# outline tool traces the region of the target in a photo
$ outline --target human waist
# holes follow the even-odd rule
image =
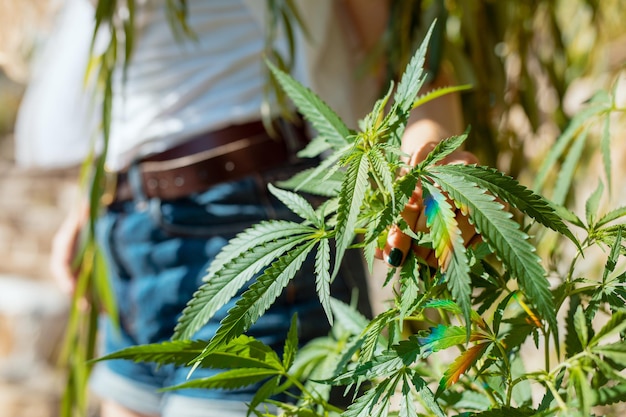
[[[156,198],[164,200],[173,200],[206,190],[216,184],[231,181],[277,168],[297,159],[296,152],[304,146],[308,140],[303,121],[299,119],[294,122],[288,122],[283,119],[278,119],[271,123],[269,130],[261,121],[256,121],[233,125],[213,131],[205,132],[189,138],[183,142],[162,152],[135,160],[128,168],[121,171],[108,173],[103,200],[104,204],[141,198],[145,199]]]

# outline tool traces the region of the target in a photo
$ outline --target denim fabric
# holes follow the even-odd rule
[[[134,201],[110,207],[99,221],[98,233],[108,264],[110,279],[117,298],[121,329],[114,329],[107,319],[103,319],[103,355],[133,345],[160,342],[170,338],[179,315],[200,284],[210,262],[234,234],[260,221],[275,218],[293,218],[292,214],[266,191],[266,182],[256,177],[249,177],[239,181],[217,185],[203,193],[174,201]],[[255,393],[255,387],[236,390],[183,390],[162,394],[153,392],[160,388],[185,382],[189,369],[118,360],[101,363],[107,370],[95,370],[92,387],[98,394],[140,412],[158,413],[174,395],[218,400],[249,401]],[[298,312],[301,343],[328,333],[327,321],[316,295],[313,269],[315,260],[310,256],[285,292],[270,310],[255,323],[248,333],[276,348],[282,347],[293,313]],[[360,259],[354,259],[335,282],[331,294],[337,298],[348,299],[354,286],[362,286],[364,275]],[[197,338],[208,340],[216,332],[220,321],[237,300],[240,293],[212,318],[210,322],[197,333]],[[220,371],[197,369],[191,378],[205,377]],[[121,377],[124,383],[105,376],[112,374]],[[176,416],[185,416],[185,410],[176,410]],[[146,396],[131,394],[138,389]],[[363,286],[359,293],[366,294]]]

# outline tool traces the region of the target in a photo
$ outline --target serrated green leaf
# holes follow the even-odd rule
[[[394,182],[394,197],[382,210],[378,212],[376,217],[372,222],[376,226],[368,230],[366,237],[366,243],[376,239],[390,226],[398,219],[402,210],[408,201],[415,189],[419,176],[414,170]]]
[[[352,150],[353,146],[351,143],[347,145],[324,158],[320,164],[316,167],[307,171],[307,175],[298,178],[299,184],[296,184],[295,191],[303,190],[306,188],[310,188],[317,189],[328,179],[332,178],[339,170],[339,166],[338,162],[342,159]],[[311,185],[308,184],[312,181],[315,183]],[[343,176],[342,183],[345,178]]]
[[[622,217],[626,216],[626,207],[621,207],[616,209],[615,209],[606,214],[602,217],[596,222],[596,227],[599,228],[609,223]]]
[[[99,361],[117,359],[125,359],[132,360],[136,362],[152,362],[160,364],[168,363],[172,363],[180,366],[187,365],[197,357],[206,347],[208,342],[200,340],[178,340],[176,341],[165,341],[161,343],[134,346],[126,348],[98,358]]]
[[[442,190],[446,192],[459,208],[468,212],[470,218],[477,230],[513,276],[517,278],[520,286],[529,300],[533,303],[540,314],[549,324],[556,338],[558,329],[556,319],[556,313],[546,274],[540,263],[540,259],[535,252],[535,248],[528,242],[528,236],[519,229],[519,225],[511,219],[511,214],[503,210],[502,205],[494,201],[494,197],[488,195],[463,178],[449,174],[444,171],[438,171],[433,177]]]
[[[316,231],[312,228],[285,221],[273,221],[259,224],[241,233],[222,249],[209,268],[207,282],[198,289],[183,311],[174,332],[173,339],[177,340],[190,338],[256,274],[275,259],[307,239],[307,235]]]
[[[566,332],[565,339],[565,347],[566,357],[569,358],[582,351],[583,347],[580,337],[576,328],[575,322],[581,318],[575,316],[581,307],[581,302],[579,294],[573,294],[570,298],[568,311],[565,323],[565,328]],[[589,335],[588,331],[585,335],[586,339],[585,346],[588,342]],[[585,326],[587,321],[585,319]]]
[[[569,222],[581,228],[586,229],[584,222],[574,213],[565,207],[561,205],[550,202],[551,207],[553,208],[555,212],[560,218]]]
[[[289,75],[279,69],[269,61],[266,61],[271,71],[274,76],[302,114],[309,121],[322,137],[326,139],[333,149],[340,149],[348,143],[346,139],[350,134],[350,130],[334,111],[315,94],[309,89],[303,86]]]
[[[392,384],[392,380],[388,379],[382,381],[357,398],[341,415],[343,417],[369,417],[381,415],[386,415],[379,413],[382,411],[379,401],[384,400],[385,398],[393,388]]]
[[[258,389],[256,391],[252,399],[249,404],[249,409],[257,409],[258,406],[273,396],[277,393],[278,384],[280,380],[280,376],[275,376],[267,381]]]
[[[334,171],[329,177],[325,171],[323,181],[318,178],[312,178],[311,175],[315,169],[311,168],[300,172],[289,179],[284,181],[279,181],[275,184],[285,189],[298,190],[302,192],[327,197],[336,197],[339,193],[344,177],[344,171]],[[304,182],[306,178],[311,178],[306,183]]]
[[[439,189],[427,182],[423,182],[423,198],[428,227],[441,271],[453,297],[461,309],[467,324],[467,337],[469,338],[471,314],[471,279],[469,275],[470,268],[461,232],[455,219],[455,214],[451,206]]]
[[[602,155],[603,160],[606,179],[608,187],[610,193],[612,186],[611,170],[612,166],[611,160],[610,125],[611,113],[607,112],[604,120],[602,134],[600,143],[600,147]]]
[[[430,91],[417,97],[417,98],[413,103],[413,108],[415,108],[445,95],[458,92],[472,90],[473,86],[469,84],[464,85],[440,87]]]
[[[392,351],[388,351],[378,355],[370,361],[360,364],[355,368],[334,377],[331,382],[336,385],[347,385],[351,383],[355,383],[361,380],[370,380],[388,378],[395,374],[405,366],[402,359]]]
[[[579,340],[583,349],[587,347],[589,335],[589,330],[587,321],[585,315],[583,311],[582,306],[579,305],[574,315],[574,327]]]
[[[510,300],[515,294],[514,292],[511,292],[499,302],[494,312],[493,325],[493,334],[498,335],[502,318]]]
[[[461,146],[467,138],[469,131],[469,127],[463,134],[445,139],[439,142],[431,152],[427,155],[425,159],[418,164],[417,169],[422,170],[441,161]]]
[[[578,401],[578,408],[583,416],[587,416],[591,415],[591,409],[593,397],[592,389],[585,372],[578,366],[570,367],[570,378],[575,390]]]
[[[594,347],[592,350],[594,353],[602,355],[605,357],[610,359],[622,367],[626,367],[626,342],[621,341],[615,343],[604,345]]]
[[[510,204],[537,221],[543,225],[564,235],[575,243],[580,246],[577,240],[561,219],[561,217],[545,199],[520,184],[514,179],[492,168],[473,165],[442,165],[435,170],[463,176],[468,180],[487,190],[504,201]]]
[[[380,337],[384,329],[395,319],[397,312],[395,309],[390,309],[380,314],[370,321],[363,331],[360,337],[363,341],[361,355],[359,358],[359,363],[365,363],[371,360],[379,346]]]
[[[610,387],[601,387],[594,390],[594,405],[610,405],[619,402],[626,402],[626,383],[619,383]]]
[[[600,180],[597,187],[587,200],[585,206],[585,212],[587,223],[590,227],[594,224],[595,219],[597,216],[600,202],[604,189],[603,183]]]
[[[197,362],[197,367],[223,369],[249,367],[254,368],[282,369],[276,353],[261,342],[247,336],[239,336],[230,343],[225,345],[205,356],[200,362],[196,360],[205,350],[209,341],[195,340],[165,341],[160,343],[132,346],[99,358],[98,360],[125,359],[132,360],[136,362],[150,362],[160,364],[166,364],[170,363],[181,366],[186,366]]]
[[[248,228],[231,239],[225,247],[220,252],[211,263],[204,278],[204,281],[211,281],[215,278],[213,276],[222,270],[226,264],[238,258],[244,253],[254,248],[282,238],[288,238],[309,233],[314,233],[315,229],[301,224],[282,220],[273,220],[269,221],[263,221]]]
[[[296,155],[300,158],[313,158],[332,148],[328,141],[322,136],[318,135],[307,144],[306,147],[299,151]]]
[[[617,229],[617,232],[615,236],[615,240],[611,247],[611,251],[607,259],[603,273],[602,282],[605,284],[610,273],[614,272],[621,250],[621,245],[623,228],[621,224]]]
[[[485,342],[473,346],[464,351],[449,367],[445,372],[439,384],[438,393],[448,388],[459,380],[462,375],[481,358],[491,344],[491,342]]]
[[[426,308],[441,309],[448,312],[455,314],[461,314],[462,312],[460,308],[456,303],[451,300],[441,299],[434,299],[427,302],[424,307]]]
[[[389,192],[393,197],[393,191],[394,169],[390,165],[379,147],[371,148],[367,154],[374,173],[380,180],[384,188],[384,191]]]
[[[436,22],[434,22],[430,27],[428,31],[424,37],[420,46],[412,57],[405,69],[396,90],[394,97],[394,101],[398,106],[402,113],[408,113],[412,108],[418,93],[422,86],[425,79],[423,67],[425,62],[426,54],[431,35]]]
[[[417,411],[414,402],[410,386],[406,380],[403,380],[402,393],[402,397],[400,398],[399,411],[399,417],[418,417]]]
[[[223,320],[215,335],[211,340],[207,350],[208,352],[228,342],[248,330],[253,323],[267,310],[298,271],[315,244],[315,241],[308,241],[289,251],[272,263],[242,295],[233,308],[228,311],[228,315]]]
[[[595,346],[604,339],[614,335],[618,334],[626,329],[626,311],[617,311],[611,315],[609,320],[596,334],[589,342],[589,346]]]
[[[310,222],[318,227],[320,227],[318,216],[316,215],[315,211],[309,202],[305,199],[301,195],[280,189],[268,183],[268,190],[287,207],[294,213],[301,217],[301,218]]]
[[[420,289],[417,281],[419,276],[419,264],[411,253],[406,259],[402,266],[400,273],[400,291],[401,295],[399,305],[399,314],[400,324],[402,327],[402,321],[413,312],[416,307],[421,300],[419,293]]]
[[[322,306],[326,314],[328,320],[331,325],[333,324],[333,317],[330,302],[330,286],[331,282],[330,267],[330,245],[328,239],[321,239],[317,251],[315,261],[316,285],[316,290]]]
[[[413,372],[411,379],[412,383],[427,409],[431,412],[437,417],[445,417],[446,415],[442,409],[437,402],[434,394],[433,394],[425,380],[416,372]]]
[[[563,205],[569,192],[577,168],[584,149],[588,133],[588,126],[576,139],[569,150],[561,167],[558,173],[552,196],[552,200],[557,204]]]
[[[194,379],[174,386],[165,388],[165,390],[176,390],[190,388],[215,389],[224,389],[229,390],[243,388],[260,382],[268,378],[280,375],[278,370],[263,368],[240,368],[225,371],[210,377]]]
[[[438,325],[437,327],[433,328],[432,327],[429,335],[418,339],[425,355],[449,348],[453,346],[465,344],[468,340],[466,327]],[[484,336],[477,334],[473,334],[470,339],[470,341],[476,341],[484,338]]]
[[[295,357],[297,353],[298,345],[298,322],[297,313],[292,316],[291,322],[285,343],[283,351],[283,365],[284,369],[289,370],[293,364]]]
[[[337,324],[341,325],[342,328],[351,335],[359,335],[365,329],[369,322],[369,320],[353,307],[337,299],[331,297],[330,301],[330,305]]]
[[[355,234],[354,231],[368,185],[368,177],[369,161],[362,152],[357,152],[352,155],[342,187],[339,197],[339,201],[338,216],[336,230],[336,240],[337,244],[332,279],[338,274],[343,255],[354,239]]]

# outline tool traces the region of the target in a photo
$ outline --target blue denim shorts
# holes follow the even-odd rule
[[[293,215],[267,192],[267,179],[255,176],[217,185],[205,192],[174,201],[142,200],[111,206],[98,222],[98,236],[108,263],[108,270],[118,305],[121,329],[114,328],[106,317],[102,319],[102,355],[131,346],[165,341],[171,337],[179,315],[201,283],[211,261],[235,234],[260,221],[274,218],[292,219]],[[187,380],[189,369],[171,365],[159,366],[149,363],[136,363],[124,360],[100,362],[92,373],[91,388],[101,398],[110,400],[137,412],[171,417],[245,415],[247,410],[244,403],[251,400],[255,392],[254,387],[235,390],[211,390],[189,389],[159,392],[160,388],[179,384]],[[314,262],[312,255],[274,305],[253,325],[248,334],[278,348],[283,345],[292,315],[298,312],[300,341],[303,342],[328,333],[327,321],[315,291]],[[332,296],[348,300],[356,287],[361,296],[366,296],[364,269],[359,254],[348,258],[331,291]],[[237,295],[213,317],[195,336],[208,341],[216,331],[220,321],[237,300]],[[197,369],[191,378],[206,377],[220,371]]]

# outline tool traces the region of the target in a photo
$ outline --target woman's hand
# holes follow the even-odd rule
[[[440,141],[451,136],[461,134],[463,130],[462,113],[458,93],[443,96],[415,109],[412,113],[403,137],[402,146],[402,151],[411,156],[408,162],[409,166],[415,166],[425,159],[428,155]],[[403,233],[398,226],[392,226],[389,232],[386,244],[381,257],[390,265],[396,267],[402,264],[412,248],[418,257],[422,258],[432,266],[437,266],[435,255],[432,249],[414,245],[411,237]],[[401,214],[408,226],[415,232],[423,232],[427,231],[421,186],[419,183]],[[469,164],[478,163],[476,156],[466,151],[456,150],[438,163],[441,164]],[[471,244],[478,237],[474,228],[465,216],[457,210],[456,219],[459,225],[465,244]],[[426,88],[430,89],[451,85],[446,74],[442,73],[434,82]]]
[[[68,214],[57,231],[52,241],[50,264],[50,269],[54,279],[63,291],[69,294],[73,293],[75,289],[77,275],[72,263],[75,256],[81,231],[86,222],[89,217],[89,208],[87,204],[81,202],[78,206],[73,208]]]

